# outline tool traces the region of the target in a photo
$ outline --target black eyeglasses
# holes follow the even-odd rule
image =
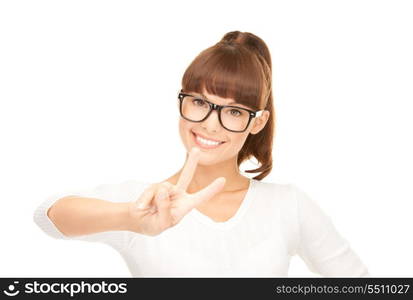
[[[218,110],[218,118],[222,127],[231,132],[244,132],[248,127],[252,118],[260,117],[264,110],[255,111],[237,106],[227,105],[218,105],[200,97],[184,93],[182,88],[178,94],[178,98],[180,102],[180,115],[185,119],[192,122],[202,122],[207,119],[213,110]]]

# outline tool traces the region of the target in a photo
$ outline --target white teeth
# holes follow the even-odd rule
[[[202,138],[198,136],[196,136],[196,139],[202,143],[208,145],[218,145],[222,143],[220,142],[215,142],[208,140]]]

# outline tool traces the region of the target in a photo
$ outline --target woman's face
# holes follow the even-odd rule
[[[261,117],[252,119],[246,131],[242,132],[231,132],[222,127],[218,118],[218,111],[214,110],[204,122],[192,122],[180,117],[179,124],[179,129],[181,138],[188,153],[195,146],[201,150],[201,156],[199,160],[199,164],[206,165],[214,164],[231,159],[237,156],[249,134],[256,134],[264,127],[270,113],[266,110]],[[220,105],[228,105],[235,100],[228,98],[223,98],[207,93],[204,89],[203,93],[210,102]],[[205,146],[202,142],[197,140],[197,136],[214,141],[224,142],[217,146],[213,145]],[[247,108],[249,107],[236,103],[232,103],[232,105]],[[203,98],[200,94],[191,92],[190,94]]]

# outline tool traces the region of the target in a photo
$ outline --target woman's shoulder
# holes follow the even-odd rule
[[[308,193],[295,183],[289,182],[276,182],[262,181],[254,180],[257,192],[264,198],[275,199],[279,202],[285,202],[289,205],[293,204],[295,207],[300,206],[304,209],[310,209],[308,208],[319,206],[318,201],[314,200]]]
[[[292,193],[296,189],[296,185],[292,183],[288,182],[270,181],[266,181],[252,179],[254,186],[256,186],[256,190],[262,193],[273,194],[273,193],[282,194],[285,196]]]
[[[263,209],[273,209],[277,211],[281,210],[285,212],[289,211],[292,213],[296,211],[295,186],[294,184],[288,182],[253,180],[254,187],[252,192],[255,199],[259,199],[259,201],[255,201],[255,205]]]

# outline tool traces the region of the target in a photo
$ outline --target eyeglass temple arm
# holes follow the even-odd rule
[[[255,117],[259,117],[262,116],[262,115],[264,111],[265,110],[262,110],[255,112]]]

